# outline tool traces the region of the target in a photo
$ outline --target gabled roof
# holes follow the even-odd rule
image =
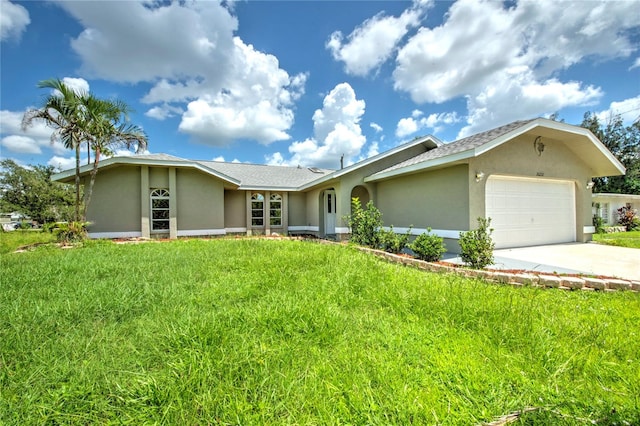
[[[239,189],[268,189],[295,190],[300,186],[333,172],[325,169],[295,167],[275,166],[240,163],[228,163],[212,161],[206,161],[188,160],[166,154],[145,154],[128,156],[114,157],[99,161],[99,169],[109,168],[119,165],[138,165],[159,166],[197,169],[207,174],[214,176]],[[52,176],[53,181],[69,182],[75,177],[75,169],[70,169]],[[83,165],[80,170],[82,176],[89,173],[94,165]]]
[[[295,190],[301,186],[333,172],[332,170],[313,168],[263,165],[240,163],[232,163],[209,161],[196,161],[198,163],[232,177],[240,182],[240,189],[270,189]]]
[[[444,144],[434,149],[383,170],[365,178],[365,182],[372,182],[408,173],[412,173],[476,157],[516,137],[533,130],[548,137],[560,134],[571,143],[566,145],[580,157],[590,157],[587,162],[593,167],[594,177],[601,176],[608,176],[624,174],[625,168],[588,129],[541,118],[517,121],[449,143]]]

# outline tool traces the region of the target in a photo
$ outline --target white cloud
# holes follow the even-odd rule
[[[90,88],[89,83],[85,79],[81,78],[64,77],[62,80],[65,85],[73,90],[76,94],[84,94],[89,92]]]
[[[558,80],[556,73],[586,60],[628,57],[638,48],[632,41],[632,32],[640,26],[637,19],[637,1],[575,3],[575,8],[569,3],[549,0],[523,1],[507,6],[502,2],[478,0],[460,0],[452,5],[441,26],[433,28],[422,28],[399,50],[393,75],[395,89],[409,94],[416,103],[439,103],[463,96],[467,98],[468,124],[461,134],[501,124],[507,120],[528,118],[564,107],[590,105],[602,95],[601,89],[574,81],[566,82]],[[403,122],[402,132],[411,128],[411,121]]]
[[[36,142],[32,138],[24,136],[14,135],[13,135],[2,138],[0,141],[0,145],[8,150],[16,153],[33,154],[41,154],[42,151]]]
[[[34,121],[32,126],[23,131],[21,125],[24,112],[0,110],[0,121],[2,125],[0,128],[0,133],[3,137],[3,141],[9,137],[9,145],[2,144],[7,148],[15,152],[30,153],[40,153],[44,149],[51,149],[56,155],[62,155],[68,152],[59,141],[51,142],[51,136],[54,130],[40,121]],[[27,146],[31,144],[34,146]]]
[[[31,21],[27,10],[22,6],[18,4],[15,4],[7,0],[0,0],[0,41],[8,40],[12,38],[19,39],[26,28]]]
[[[383,131],[383,128],[378,124],[374,122],[371,122],[370,125],[371,129],[372,127],[376,133]]]
[[[550,79],[543,82],[537,82],[530,74],[519,74],[508,78],[498,79],[495,84],[488,85],[478,96],[468,98],[468,109],[467,126],[463,127],[458,134],[459,138],[478,132],[486,130],[497,124],[503,124],[520,119],[533,117],[552,113],[568,106],[587,106],[595,104],[603,95],[601,89],[591,86],[585,87],[578,82],[562,83],[555,79]]]
[[[620,115],[625,125],[630,125],[640,117],[640,95],[620,101],[616,101],[612,102],[607,110],[601,111],[596,114],[601,123],[607,123],[612,116]]]
[[[634,62],[630,68],[628,69],[630,70],[635,68],[640,67],[640,57],[637,57]]]
[[[147,116],[161,121],[166,119],[172,117],[176,116],[178,114],[182,114],[183,112],[182,108],[177,107],[166,103],[151,108],[144,114]]]
[[[254,139],[264,144],[291,138],[287,133],[294,121],[293,106],[304,92],[307,74],[291,75],[281,68],[275,56],[263,53],[234,36],[238,23],[228,3],[212,2],[123,2],[64,2],[60,4],[83,24],[85,29],[71,44],[82,60],[82,69],[89,75],[112,81],[127,82],[149,82],[153,86],[141,100],[152,105],[145,115],[160,120],[176,115],[181,115],[179,130],[192,136],[201,143],[217,146],[229,144],[233,139]]]
[[[62,171],[75,168],[75,156],[68,157],[54,156],[47,161],[47,165],[52,166]],[[85,161],[86,163],[86,158]],[[80,163],[83,164],[85,163]]]
[[[267,157],[267,163],[272,164],[282,164],[323,167],[337,169],[340,164],[340,159],[344,154],[344,165],[346,166],[357,160],[362,148],[366,144],[366,139],[362,134],[359,122],[365,111],[365,101],[357,99],[354,91],[348,83],[340,83],[324,99],[322,109],[316,110],[313,116],[314,126],[314,136],[303,141],[292,143],[289,148],[292,157],[286,161],[279,151]]]
[[[426,129],[432,129],[432,133],[439,133],[444,127],[444,125],[449,125],[460,122],[461,119],[456,112],[440,113],[439,114],[433,113],[426,117],[423,116],[423,112],[418,110],[414,110],[411,117],[403,118],[399,120],[396,130],[396,136],[401,138],[415,133],[419,130]]]
[[[414,2],[413,6],[403,12],[400,17],[386,16],[380,13],[365,21],[348,35],[346,41],[343,35],[339,30],[332,33],[326,45],[335,60],[344,62],[346,72],[353,75],[364,76],[388,60],[394,52],[398,44],[411,28],[415,28],[419,23],[428,5],[428,2]]]

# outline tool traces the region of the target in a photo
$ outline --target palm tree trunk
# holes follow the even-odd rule
[[[75,208],[75,220],[80,222],[80,145],[78,140],[75,143],[75,189],[76,193]]]
[[[98,169],[98,164],[100,157],[100,152],[101,154],[100,148],[96,146],[95,149],[95,157],[91,174],[90,182],[87,190],[85,196],[85,216],[84,220],[86,221],[86,212],[88,209],[89,204],[91,200],[92,192],[94,185]]]

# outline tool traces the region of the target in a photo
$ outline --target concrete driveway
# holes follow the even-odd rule
[[[636,249],[602,245],[594,243],[571,243],[563,244],[495,250],[494,255],[495,264],[489,268],[496,269],[521,269],[533,271],[605,276],[640,281],[640,249]],[[443,260],[462,263],[459,257]]]

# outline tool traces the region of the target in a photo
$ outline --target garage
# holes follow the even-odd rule
[[[491,218],[491,226],[494,230],[493,237],[496,248],[505,248],[571,242],[576,241],[575,187],[572,181],[537,178],[529,178],[505,176],[492,176],[487,180],[486,189],[486,217]]]

